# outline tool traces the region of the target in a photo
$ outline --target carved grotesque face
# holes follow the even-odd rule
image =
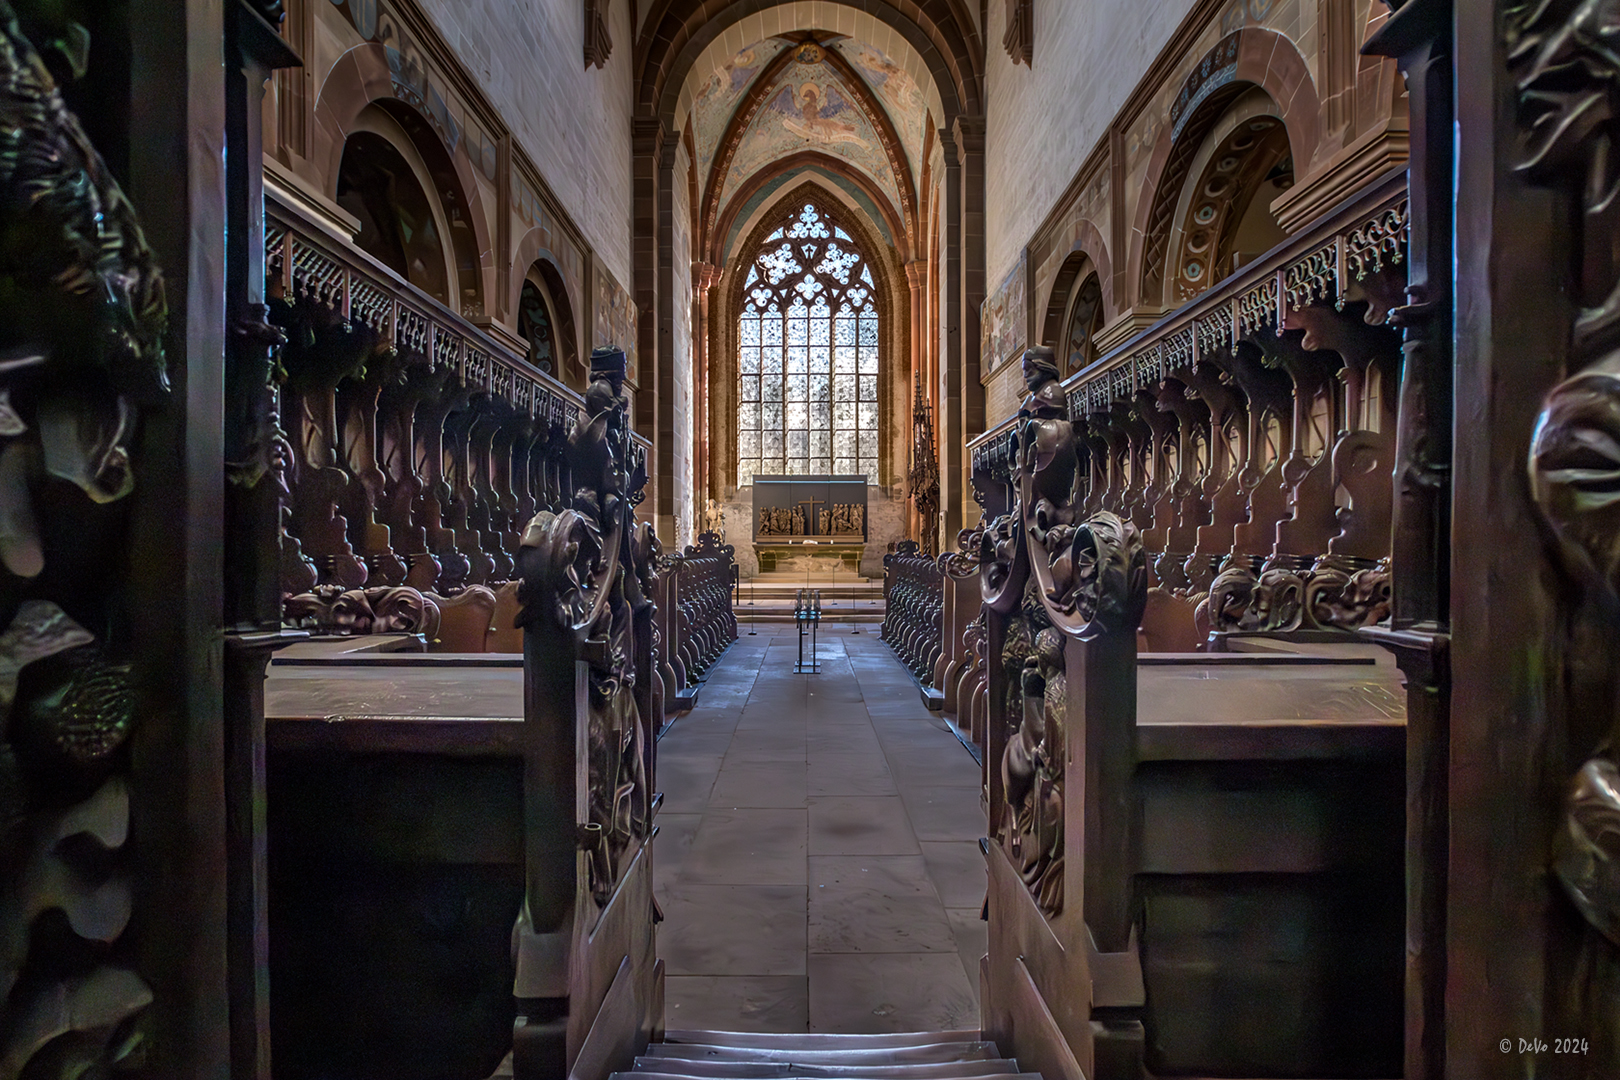
[[[1620,351],[1560,384],[1547,396],[1532,439],[1528,464],[1533,496],[1560,543],[1561,553],[1572,573],[1606,592],[1610,601],[1620,605],[1620,487]]]

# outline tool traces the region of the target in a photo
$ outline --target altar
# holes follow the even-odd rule
[[[858,573],[867,537],[867,478],[863,475],[756,475],[753,480],[753,540],[760,571],[803,573],[814,576],[839,572]]]

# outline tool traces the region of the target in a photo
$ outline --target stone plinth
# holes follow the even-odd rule
[[[788,537],[756,539],[754,546],[760,573],[777,572],[807,573],[811,575],[841,571],[858,572],[866,544],[861,537],[814,539]]]

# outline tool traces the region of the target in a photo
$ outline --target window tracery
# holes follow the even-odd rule
[[[871,481],[878,472],[879,426],[878,374],[880,333],[873,272],[855,239],[808,202],[763,241],[747,271],[738,328],[738,485],[749,485],[756,474],[863,474]]]

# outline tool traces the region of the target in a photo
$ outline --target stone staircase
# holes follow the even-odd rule
[[[772,622],[791,622],[798,591],[807,588],[820,590],[824,624],[853,623],[881,623],[884,615],[883,581],[866,579],[853,574],[822,575],[809,578],[802,574],[779,572],[763,574],[753,579],[745,579],[734,594],[734,611],[739,623]]]
[[[661,1043],[650,1044],[631,1071],[611,1074],[613,1080],[874,1080],[1041,1080],[1040,1073],[1022,1073],[1014,1060],[1001,1057],[994,1043],[982,1040],[978,1031],[919,1032],[869,1035],[744,1033],[716,1031],[670,1030]]]

